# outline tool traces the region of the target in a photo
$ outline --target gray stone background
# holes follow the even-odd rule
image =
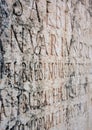
[[[92,0],[0,0],[0,130],[92,130]]]

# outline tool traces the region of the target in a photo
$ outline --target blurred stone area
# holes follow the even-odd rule
[[[92,0],[0,0],[0,130],[92,130]]]

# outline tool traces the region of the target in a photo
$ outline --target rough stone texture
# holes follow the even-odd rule
[[[0,0],[0,130],[92,130],[92,0]]]

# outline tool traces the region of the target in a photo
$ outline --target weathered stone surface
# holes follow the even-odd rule
[[[92,27],[92,0],[0,0],[0,130],[92,130]]]

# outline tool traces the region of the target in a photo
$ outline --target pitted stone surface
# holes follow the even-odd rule
[[[0,0],[0,130],[92,130],[92,27],[92,0]]]

